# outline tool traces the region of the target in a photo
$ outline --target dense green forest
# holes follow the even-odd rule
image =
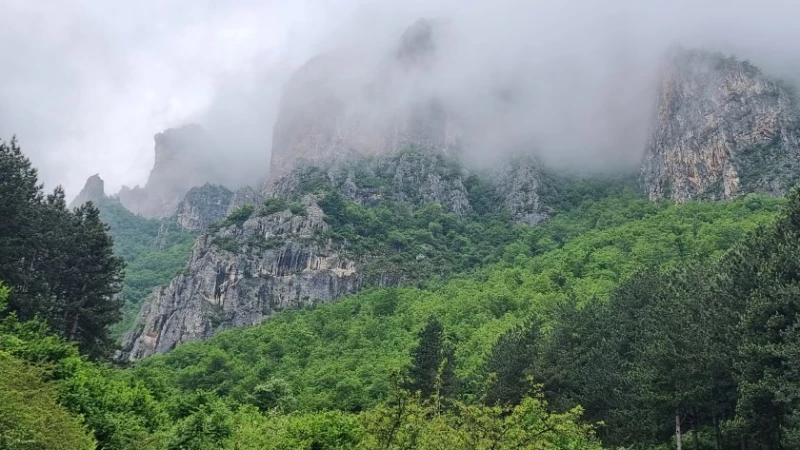
[[[695,449],[779,449],[796,447],[800,438],[800,372],[797,368],[800,255],[800,193],[783,199],[752,195],[730,202],[657,203],[639,198],[624,180],[553,179],[550,200],[556,215],[537,227],[513,226],[502,210],[477,208],[470,217],[456,217],[437,205],[407,205],[392,202],[366,207],[321,186],[314,187],[331,228],[326,238],[339,239],[352,251],[390,256],[412,283],[394,288],[371,288],[333,303],[280,313],[260,326],[226,331],[207,341],[183,345],[168,354],[147,358],[129,367],[116,367],[106,359],[113,347],[110,328],[122,319],[121,292],[138,302],[154,286],[168,281],[183,262],[191,238],[106,204],[67,212],[60,191],[45,197],[32,169],[14,141],[0,145],[0,215],[9,219],[0,224],[0,448],[207,449],[588,449],[605,447],[670,448],[680,442]],[[234,226],[252,214],[299,206],[290,198],[232,215],[221,226]],[[473,178],[469,191],[475,204],[492,196],[491,190]],[[413,267],[421,250],[434,263],[422,270]],[[65,266],[93,267],[79,276]]]
[[[109,233],[113,238],[114,253],[123,258],[126,264],[124,281],[122,286],[123,310],[123,319],[111,327],[111,333],[116,339],[120,339],[124,333],[130,329],[144,299],[158,286],[165,285],[179,272],[184,268],[194,239],[194,234],[180,229],[169,219],[162,220],[148,219],[132,213],[122,206],[118,200],[113,198],[105,198],[96,201],[101,220],[109,226]]]

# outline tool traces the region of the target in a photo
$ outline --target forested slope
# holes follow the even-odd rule
[[[800,377],[796,369],[797,262],[800,258],[800,192],[784,199],[753,195],[726,202],[651,202],[632,195],[625,180],[594,180],[559,176],[549,181],[553,217],[538,226],[501,226],[512,223],[503,213],[457,217],[435,206],[371,208],[330,190],[318,191],[328,227],[323,238],[343,240],[347,252],[396,256],[401,267],[416,263],[391,242],[423,251],[444,271],[410,269],[407,286],[373,287],[330,304],[277,312],[260,326],[225,331],[205,342],[191,343],[123,368],[102,361],[111,347],[107,331],[120,316],[121,262],[111,254],[112,243],[94,205],[67,212],[59,191],[46,198],[37,185],[35,172],[14,144],[0,147],[7,189],[27,189],[28,196],[1,205],[11,221],[2,229],[51,231],[5,240],[1,261],[5,287],[0,288],[0,370],[3,374],[0,438],[3,448],[82,448],[135,449],[427,449],[598,448],[602,446],[660,447],[674,443],[676,430],[699,448],[790,449],[797,443]],[[186,235],[165,233],[163,227],[106,207],[102,213],[117,237],[114,249],[140,268],[172,267]],[[91,280],[106,290],[58,289]],[[103,267],[103,271],[63,271],[71,263]],[[168,243],[165,253],[147,251],[158,237]],[[78,329],[63,319],[63,311],[79,314]],[[65,261],[54,267],[43,256],[46,249]],[[220,226],[236,226],[243,211],[237,211]],[[91,251],[71,253],[79,243],[92,243]],[[22,270],[33,254],[36,272]],[[36,236],[43,236],[52,247],[34,245]],[[290,197],[280,208],[299,209]],[[146,263],[153,255],[167,264]],[[481,244],[484,234],[494,245]]]

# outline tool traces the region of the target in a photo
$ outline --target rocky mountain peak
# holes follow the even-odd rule
[[[155,148],[155,161],[147,182],[144,187],[123,188],[118,195],[121,202],[130,211],[147,217],[162,218],[170,216],[175,212],[178,205],[190,189],[214,181],[210,174],[214,172],[214,164],[211,158],[212,152],[202,128],[197,125],[187,125],[182,127],[169,129],[154,136]]]
[[[420,20],[399,37],[395,51],[375,60],[364,60],[347,53],[322,55],[312,59],[294,74],[284,90],[277,120],[274,128],[268,190],[272,189],[274,182],[290,171],[297,161],[317,164],[363,156],[387,156],[404,149],[422,148],[435,152],[446,153],[454,151],[459,145],[460,128],[445,104],[433,94],[419,89],[419,77],[426,75],[408,69],[427,66],[435,50],[436,21]]]
[[[682,202],[694,198],[728,199],[750,192],[783,193],[795,183],[795,169],[800,161],[800,119],[797,100],[783,84],[766,76],[753,64],[717,53],[673,49],[664,67],[655,111],[654,124],[645,153],[642,170],[642,177],[646,193],[652,199],[667,198]]]
[[[71,203],[69,207],[72,208],[78,207],[89,201],[96,203],[105,197],[104,180],[97,173],[88,178],[84,186],[76,198]]]

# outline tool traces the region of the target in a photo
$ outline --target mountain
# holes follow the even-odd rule
[[[533,190],[545,182],[532,177],[539,168],[518,164],[508,176],[504,171],[496,176],[502,183],[469,172],[455,160],[434,151],[408,150],[390,156],[356,160],[324,167],[301,164],[273,184],[273,195],[260,205],[239,208],[198,238],[185,271],[156,293],[142,311],[124,346],[126,358],[133,359],[169,350],[184,342],[206,338],[226,328],[256,324],[283,309],[329,302],[368,286],[388,286],[423,282],[433,274],[444,277],[479,264],[500,245],[512,238],[518,223],[506,208],[505,192],[516,213],[527,214],[529,220],[539,220],[549,214]],[[492,240],[490,229],[503,236]],[[531,177],[523,184],[521,177]]]
[[[80,206],[89,201],[96,203],[105,198],[104,180],[100,177],[98,173],[88,178],[84,186],[76,198],[70,203],[69,208],[73,209]]]
[[[655,125],[646,148],[641,172],[645,192],[650,199],[667,198],[682,202],[694,198],[729,199],[751,192],[759,192],[777,195],[784,193],[797,182],[800,163],[800,104],[793,91],[779,81],[771,79],[750,63],[716,53],[675,49],[662,71],[662,80],[655,113]]]
[[[229,208],[227,217],[198,238],[185,272],[157,292],[142,311],[124,346],[125,358],[132,359],[169,350],[183,342],[206,338],[226,328],[259,323],[280,309],[331,301],[369,286],[383,286],[421,282],[434,273],[444,277],[460,268],[476,265],[487,254],[475,255],[472,263],[440,263],[442,258],[455,258],[459,245],[470,244],[480,238],[462,230],[438,244],[418,242],[412,232],[426,233],[434,241],[441,227],[464,227],[471,221],[487,224],[493,220],[512,230],[518,223],[537,224],[553,211],[540,197],[544,187],[541,163],[534,157],[518,157],[495,169],[472,173],[459,160],[459,122],[433,93],[409,92],[418,76],[425,76],[436,56],[436,40],[444,25],[437,21],[419,20],[399,37],[396,49],[372,61],[362,73],[342,61],[342,55],[325,55],[313,59],[297,71],[285,88],[275,129],[269,176],[263,192],[242,191],[234,197],[247,199],[243,208]],[[195,231],[219,218],[228,195],[220,196],[208,186],[192,192],[178,208],[178,224]],[[395,228],[405,220],[409,228],[377,229],[362,221],[376,220],[375,213],[396,217]],[[207,206],[193,205],[201,199]]]
[[[123,358],[134,359],[171,349],[184,342],[207,338],[227,328],[257,324],[283,309],[329,302],[371,286],[413,285],[480,266],[496,248],[511,242],[516,227],[537,225],[563,210],[574,184],[568,176],[551,172],[533,155],[504,157],[505,163],[474,172],[462,163],[459,119],[433,92],[408,94],[404,89],[431,70],[437,57],[437,37],[446,31],[446,23],[420,20],[400,36],[396,49],[358,70],[341,62],[342,55],[324,55],[307,62],[287,84],[275,130],[269,180],[262,192],[246,191],[233,197],[247,198],[242,207],[225,206],[231,196],[208,185],[194,190],[179,207],[178,222],[188,229],[207,230],[198,237],[184,272],[161,289],[146,303],[126,340]],[[644,152],[641,175],[643,189],[651,200],[730,199],[751,192],[779,194],[793,184],[800,131],[792,92],[748,63],[706,52],[674,50],[664,67],[652,134]],[[512,231],[487,246],[475,232],[496,226]],[[464,248],[478,249],[466,255]]]
[[[394,50],[375,59],[363,58],[344,51],[322,55],[312,59],[295,73],[285,87],[274,129],[269,178],[271,184],[291,170],[298,159],[314,164],[363,156],[388,155],[407,148],[422,148],[447,154],[457,151],[459,143],[459,125],[453,114],[435,93],[422,90],[420,80],[424,80],[431,70],[430,61],[436,58],[438,36],[443,32],[444,24],[440,21],[420,19],[400,37]]]
[[[153,218],[163,218],[173,215],[179,203],[191,188],[202,185],[211,180],[210,173],[212,162],[208,160],[208,155],[212,154],[208,138],[201,127],[193,124],[177,128],[170,129],[155,135],[155,161],[146,184],[142,187],[137,186],[133,188],[124,187],[117,195],[124,206],[132,212]]]

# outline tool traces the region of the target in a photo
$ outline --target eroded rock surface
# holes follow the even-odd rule
[[[70,209],[78,207],[89,201],[93,202],[96,204],[105,198],[104,181],[97,173],[87,179],[85,185],[75,199],[69,205]]]
[[[211,224],[220,221],[228,214],[234,194],[229,190],[221,186],[206,184],[202,186],[190,189],[184,198],[177,207],[176,214],[176,223],[181,228],[190,231],[198,231],[207,227]]]
[[[216,233],[201,235],[196,242],[185,272],[171,281],[169,285],[157,290],[140,312],[137,328],[128,336],[123,348],[123,358],[131,360],[159,352],[165,352],[182,343],[205,338],[225,328],[258,324],[277,310],[328,301],[356,291],[362,281],[357,263],[342,256],[339,248],[330,241],[320,240],[318,232],[326,229],[322,211],[312,196],[304,198],[306,212],[294,216],[289,210],[265,216],[256,214],[241,225],[232,225]]]
[[[770,79],[751,64],[717,54],[696,51],[674,50],[665,68],[656,107],[655,124],[644,157],[642,177],[646,194],[652,199],[667,198],[682,202],[693,198],[728,199],[750,192],[782,194],[795,183],[800,162],[800,124],[797,101],[781,82]]]

